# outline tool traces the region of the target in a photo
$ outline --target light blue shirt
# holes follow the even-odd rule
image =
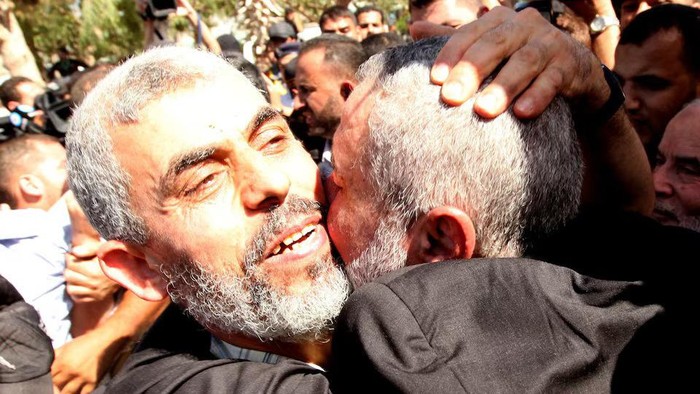
[[[72,301],[66,292],[66,285],[64,277],[65,263],[65,253],[69,250],[70,222],[66,206],[61,201],[48,211],[33,209],[24,209],[0,212],[0,274],[13,284],[26,301],[36,309],[41,317],[54,348],[59,347],[71,339],[70,330],[71,323],[69,314],[72,307]]]

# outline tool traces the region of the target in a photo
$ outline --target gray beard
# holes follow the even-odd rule
[[[673,225],[692,230],[700,233],[700,217],[696,216],[691,216],[683,214],[675,205],[664,201],[660,201],[657,199],[655,206],[655,210],[657,210],[669,212],[676,218],[676,222],[671,224]]]
[[[385,217],[380,219],[379,225],[375,231],[373,239],[367,248],[362,252],[358,258],[346,265],[345,269],[348,276],[355,289],[374,280],[382,275],[397,270],[407,265],[407,250],[403,247],[403,242],[406,232],[406,227],[404,223],[396,218]]]
[[[243,264],[245,274],[241,276],[232,270],[212,271],[205,269],[207,265],[183,258],[160,266],[160,270],[169,281],[167,289],[173,301],[182,306],[201,324],[210,329],[225,333],[237,333],[263,340],[279,340],[289,342],[328,340],[334,321],[350,293],[350,285],[342,270],[329,254],[312,264],[307,273],[313,281],[309,291],[302,294],[288,294],[284,288],[277,288],[271,284],[263,270],[259,268],[268,240],[282,229],[291,217],[319,209],[317,203],[291,196],[284,205],[271,211],[266,222],[250,243]]]

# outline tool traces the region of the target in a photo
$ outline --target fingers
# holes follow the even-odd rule
[[[66,253],[66,268],[64,272],[64,278],[66,282],[66,291],[73,301],[80,303],[84,303],[100,301],[107,299],[118,289],[118,285],[112,280],[105,275],[97,258],[82,260],[77,259],[72,254]]]
[[[62,361],[62,348],[55,349],[55,357],[54,361],[51,366],[51,370],[52,380],[55,386],[61,389],[69,382],[72,376],[64,370],[64,366]]]
[[[545,34],[545,40],[537,38],[532,39],[512,54],[509,59],[503,66],[494,79],[478,96],[475,103],[475,111],[483,117],[492,118],[505,111],[510,103],[522,92],[526,90],[532,81],[536,80],[543,71],[547,65],[546,61],[551,57],[551,52],[557,50],[545,42],[549,37]],[[532,104],[529,98],[525,98],[520,103],[521,107],[526,107]],[[527,113],[531,112],[528,108]]]
[[[459,66],[459,62],[470,62],[471,58],[465,55],[472,45],[487,32],[495,28],[504,22],[513,12],[504,7],[499,7],[473,22],[465,25],[456,30],[452,29],[452,36],[437,56],[435,63],[431,71],[431,79],[433,83],[440,84],[444,83],[447,79],[449,71],[454,67]],[[414,25],[418,25],[417,21]]]
[[[65,384],[61,390],[61,394],[71,394],[80,393],[84,386],[85,382],[77,377],[73,378],[75,379],[72,379]]]
[[[69,253],[79,260],[91,259],[96,257],[101,243],[99,240],[93,240],[90,242],[85,242],[80,245],[74,246]]]
[[[88,394],[93,392],[95,388],[95,384],[91,383],[87,383],[82,386],[80,393],[83,394]]]
[[[527,90],[519,97],[514,106],[514,112],[517,117],[524,119],[529,119],[534,118],[540,115],[554,99],[557,94],[558,87],[562,85],[563,81],[563,70],[558,68],[549,68],[541,74],[540,74]]]
[[[476,113],[487,118],[495,117],[505,111],[516,98],[515,113],[518,117],[531,118],[542,113],[556,94],[589,102],[600,93],[596,92],[597,81],[590,78],[592,70],[599,68],[599,63],[592,53],[579,45],[570,37],[553,26],[540,16],[536,10],[530,8],[517,13],[503,7],[498,7],[476,21],[459,29],[440,52],[431,72],[431,78],[435,84],[442,84],[441,97],[448,105],[460,105],[474,95],[482,81],[502,64],[502,69],[476,98],[474,106]]]
[[[473,23],[463,26],[445,46],[439,55],[431,72],[431,78],[437,85],[443,79],[442,100],[451,105],[460,105],[474,95],[482,81],[497,68],[499,64],[528,43],[529,38],[547,23],[536,13],[525,12],[516,14],[507,8],[499,7]],[[483,115],[491,117],[501,113],[519,91],[512,92],[508,85],[502,85],[500,90],[487,91],[481,102]],[[522,79],[519,88],[526,86],[531,81],[523,77],[523,72],[514,74]],[[531,70],[534,65],[528,65],[527,70]],[[528,71],[526,75],[532,75],[532,71]]]

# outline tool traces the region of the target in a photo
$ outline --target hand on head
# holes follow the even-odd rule
[[[527,9],[518,13],[505,7],[496,7],[477,20],[456,30],[448,27],[434,25],[427,22],[415,22],[411,27],[411,35],[417,39],[438,35],[453,35],[438,56],[431,72],[432,82],[443,86],[441,95],[446,104],[459,105],[474,95],[482,80],[506,60],[493,82],[478,95],[475,104],[475,111],[483,117],[492,118],[505,111],[511,103],[515,102],[515,115],[524,118],[532,118],[540,115],[556,95],[578,99],[584,104],[596,108],[606,100],[608,91],[604,86],[599,60],[593,54],[540,16],[535,10]]]

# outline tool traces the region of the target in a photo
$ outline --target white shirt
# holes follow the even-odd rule
[[[60,201],[49,212],[37,209],[24,209],[0,212],[0,274],[12,283],[25,300],[38,311],[55,349],[71,339],[70,330],[70,311],[72,307],[72,301],[66,292],[66,285],[64,277],[65,263],[65,253],[69,250],[70,222],[65,204]]]

